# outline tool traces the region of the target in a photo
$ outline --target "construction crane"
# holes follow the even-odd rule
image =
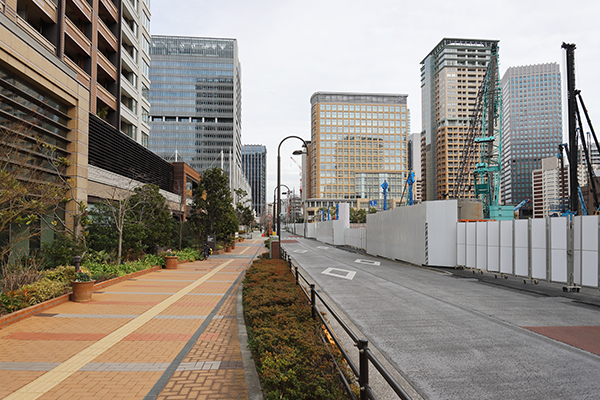
[[[513,219],[512,207],[499,205],[500,185],[500,170],[502,151],[502,102],[498,63],[498,47],[496,42],[491,45],[491,55],[487,71],[478,93],[475,109],[472,114],[457,178],[454,187],[453,198],[464,198],[471,172],[471,165],[478,158],[472,173],[475,181],[475,196],[481,199],[483,204],[483,215],[485,219],[508,220]]]
[[[530,199],[527,198],[521,202],[516,206],[514,207],[513,212],[518,212],[520,208],[522,208],[525,204],[529,203]]]

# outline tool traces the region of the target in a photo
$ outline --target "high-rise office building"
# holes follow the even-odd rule
[[[255,211],[257,216],[261,216],[266,210],[266,146],[262,145],[242,145],[242,167],[245,176],[251,188],[252,205],[253,210]]]
[[[150,9],[149,0],[130,0],[122,2],[122,10],[121,59],[121,97],[120,130],[137,142],[147,147],[150,128],[149,123],[149,115],[150,109],[149,94],[150,82],[149,78],[150,64]]]
[[[562,165],[556,156],[542,158],[540,167],[533,170],[530,176],[532,191],[531,201],[532,215],[535,218],[540,218],[552,216],[560,216],[568,209],[569,197],[569,172],[568,165]]]
[[[478,92],[486,73],[491,54],[492,45],[499,42],[494,40],[454,39],[444,37],[421,62],[422,118],[421,147],[421,178],[423,189],[424,200],[445,199],[452,191],[459,172],[459,166],[472,112],[475,108]],[[473,179],[471,175],[467,185],[473,188]],[[466,193],[472,197],[473,189]]]
[[[525,199],[532,197],[532,171],[542,168],[542,159],[556,155],[562,139],[561,73],[558,64],[554,63],[541,64],[508,68],[502,79],[503,116],[501,194],[503,203],[516,205]],[[531,206],[524,206],[524,210],[531,209]]]
[[[166,159],[183,161],[199,172],[214,166],[222,166],[224,171],[229,175],[231,188],[242,187],[243,174],[241,170],[241,71],[238,55],[237,41],[233,39],[163,36],[153,35],[151,44],[150,91],[151,111],[149,149]]]
[[[408,120],[407,95],[398,94],[346,93],[316,92],[311,98],[311,139],[308,158],[310,166],[309,179],[309,199],[346,199],[356,207],[357,199],[377,201],[384,198],[381,185],[387,182],[389,190],[388,199],[400,199],[407,175],[408,156],[407,137],[410,128]]]

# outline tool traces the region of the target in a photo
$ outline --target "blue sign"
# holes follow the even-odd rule
[[[372,200],[370,201],[369,202],[369,206],[372,207],[376,207],[377,205],[377,200]]]

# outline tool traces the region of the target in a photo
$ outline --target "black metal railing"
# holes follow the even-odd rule
[[[296,284],[300,286],[307,298],[310,302],[312,310],[312,318],[317,319],[318,317],[355,376],[360,388],[360,400],[377,399],[369,384],[369,364],[372,364],[375,368],[385,380],[393,391],[403,400],[411,400],[411,398],[376,357],[369,347],[367,339],[359,338],[322,297],[315,288],[315,284],[309,282],[300,272],[298,266],[293,263],[290,255],[282,248],[280,249],[283,260],[286,260],[291,270],[295,277]],[[359,354],[359,365],[357,366],[341,343],[328,322],[323,315],[317,308],[317,298],[327,310],[343,329],[354,343],[358,350]],[[356,398],[351,390],[351,386],[341,368],[338,366],[341,378],[351,398]],[[300,279],[309,287],[302,286]]]

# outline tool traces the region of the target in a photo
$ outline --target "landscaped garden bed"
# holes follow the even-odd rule
[[[246,274],[243,291],[243,303],[250,348],[255,360],[265,399],[345,399],[349,398],[342,384],[332,357],[335,357],[339,365],[344,365],[338,351],[324,342],[322,326],[311,317],[311,309],[300,287],[296,285],[293,275],[289,271],[287,263],[282,260],[260,259],[254,262]]]
[[[16,268],[12,271],[3,270],[2,283],[3,291],[0,292],[0,317],[4,316],[53,299],[69,294],[71,290],[71,283],[75,278],[76,272],[74,266],[61,266],[56,268],[46,270],[39,272],[33,268],[28,270],[21,268]],[[141,271],[155,269],[164,265],[165,261],[163,256],[148,255],[137,261],[116,264],[107,262],[107,255],[103,252],[93,252],[82,264],[83,269],[90,275],[91,280],[95,280],[94,291],[111,284],[118,282],[121,278]],[[193,249],[185,249],[173,253],[180,262],[201,260],[200,252]],[[17,284],[18,281],[26,282],[23,284]]]

